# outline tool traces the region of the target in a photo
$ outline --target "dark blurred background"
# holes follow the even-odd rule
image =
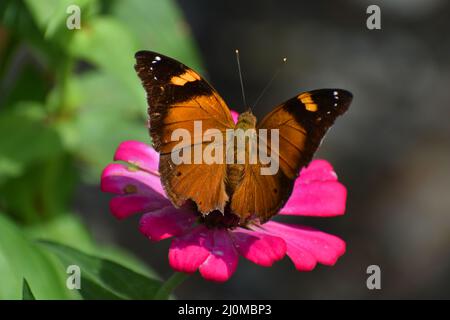
[[[283,299],[318,298],[450,298],[450,59],[450,4],[444,1],[377,1],[381,9],[382,30],[366,29],[366,8],[372,1],[206,1],[179,1],[199,47],[209,79],[231,107],[243,112],[234,48],[240,49],[246,93],[249,101],[254,101],[285,56],[289,60],[254,112],[262,117],[279,103],[303,91],[316,88],[333,87],[344,88],[354,93],[354,101],[348,113],[337,121],[315,157],[330,160],[349,191],[347,213],[343,217],[327,219],[294,219],[340,236],[347,241],[347,252],[333,268],[319,266],[311,273],[298,273],[287,258],[271,268],[258,267],[242,259],[236,273],[228,283],[219,285],[203,281],[197,274],[177,291],[179,298],[240,298]],[[80,200],[94,225],[101,224],[110,237],[143,257],[163,275],[168,276],[167,250],[169,243],[152,245],[135,231],[138,220],[119,222],[100,214],[108,204],[106,199],[99,204],[97,191],[80,190]],[[373,264],[379,265],[382,273],[382,290],[369,291],[366,286],[366,268]]]
[[[197,274],[189,278],[176,292],[178,298],[273,299],[450,298],[450,37],[450,3],[444,0],[334,1],[194,1],[181,0],[176,1],[197,46],[201,63],[196,64],[200,72],[208,78],[232,108],[243,112],[234,49],[240,50],[247,100],[253,102],[280,64],[283,57],[287,57],[287,62],[255,111],[260,118],[279,103],[303,91],[319,88],[332,87],[347,89],[355,95],[348,113],[337,121],[316,156],[330,161],[348,190],[347,212],[343,217],[324,219],[300,218],[279,218],[314,226],[343,238],[347,244],[347,252],[334,267],[318,266],[313,272],[299,273],[287,258],[270,268],[258,267],[242,259],[234,276],[225,285],[206,282]],[[100,193],[98,185],[79,182],[76,188],[72,208],[83,217],[95,239],[101,243],[115,243],[138,255],[166,279],[171,273],[167,258],[169,241],[152,244],[137,231],[139,216],[117,222],[108,212],[109,195]],[[381,290],[368,290],[366,286],[366,268],[373,263],[381,267]],[[366,9],[372,3],[381,7],[381,30],[367,30],[366,25]],[[127,139],[143,139],[130,134]]]

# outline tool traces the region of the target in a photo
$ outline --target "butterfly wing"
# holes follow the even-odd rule
[[[225,187],[226,171],[225,160],[218,163],[207,164],[203,163],[193,164],[193,158],[191,164],[187,163],[175,164],[172,160],[171,153],[180,145],[179,141],[172,141],[172,134],[174,130],[181,129],[188,130],[193,142],[182,145],[183,152],[190,152],[193,157],[195,145],[201,145],[202,153],[209,141],[200,138],[209,129],[217,129],[225,135],[226,128],[234,128],[234,123],[230,111],[221,97],[197,72],[177,61],[158,53],[147,51],[141,51],[135,54],[136,62],[135,69],[142,82],[147,94],[150,134],[152,138],[154,147],[160,154],[160,160],[159,167],[162,183],[171,201],[177,206],[181,206],[186,200],[191,199],[196,203],[199,211],[205,214],[216,209],[223,211],[228,198]],[[201,121],[201,130],[195,130],[193,121]]]
[[[352,94],[348,91],[337,89],[321,89],[302,93],[278,106],[257,125],[257,129],[279,129],[279,146],[276,151],[271,149],[271,137],[269,133],[266,139],[259,139],[257,148],[267,148],[269,154],[279,159],[279,171],[273,175],[261,175],[261,164],[246,164],[243,176],[232,197],[231,204],[232,211],[244,219],[253,213],[257,215],[264,222],[279,211],[291,194],[294,182],[302,168],[309,163],[327,131],[332,125],[337,117],[347,111],[352,99]]]

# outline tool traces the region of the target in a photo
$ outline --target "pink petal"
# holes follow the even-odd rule
[[[330,164],[323,160],[314,160],[307,168],[303,169],[300,175],[295,182],[293,192],[283,208],[279,212],[279,214],[324,217],[328,217],[341,215],[345,213],[347,191],[344,185],[337,181],[337,177]]]
[[[250,231],[242,228],[237,228],[232,233],[232,238],[234,241],[236,248],[241,255],[258,265],[269,267],[275,262],[283,258],[286,252],[286,244],[284,240],[278,237],[254,231]]]
[[[238,263],[238,255],[231,240],[229,232],[223,229],[216,229],[214,232],[214,242],[209,255],[204,262],[200,265],[199,270],[201,274],[205,279],[218,282],[223,282],[229,279],[235,271]]]
[[[196,271],[203,262],[207,259],[210,254],[209,248],[211,248],[213,243],[213,232],[202,225],[200,225],[191,230],[191,231],[180,237],[175,238],[172,242],[169,251],[169,262],[171,267],[175,270],[181,272],[192,273]]]
[[[123,161],[134,165],[142,169],[154,174],[158,174],[159,154],[154,149],[147,145],[141,142],[137,141],[123,141],[119,146],[114,156],[114,161]]]
[[[169,200],[165,198],[161,197],[151,197],[147,195],[130,194],[128,195],[121,195],[115,197],[110,200],[110,210],[115,217],[119,219],[125,218],[137,213],[142,213],[156,210],[168,206],[172,206]]]
[[[238,122],[239,113],[233,110],[231,110],[231,115],[235,124]]]
[[[339,257],[344,254],[346,246],[344,241],[337,237],[311,228],[300,226],[277,223],[277,222],[270,221],[261,226],[265,232],[281,237],[285,240],[287,247],[287,254],[291,259],[299,271],[308,271],[313,270],[317,262],[329,266],[334,265]]]
[[[126,218],[132,214],[146,212],[170,205],[170,201],[165,196],[159,177],[144,171],[134,168],[131,169],[121,164],[110,164],[103,171],[101,179],[101,191],[108,192],[121,195],[110,200],[110,209],[113,215],[120,219]]]
[[[309,165],[301,170],[299,177],[297,180],[302,183],[306,183],[314,181],[337,181],[337,175],[334,171],[333,167],[327,160],[317,159],[312,161]]]
[[[180,235],[192,226],[196,219],[196,218],[192,211],[184,209],[176,209],[171,205],[164,208],[143,215],[140,221],[140,231],[151,240],[158,241],[174,236]]]
[[[152,196],[165,197],[164,191],[160,181],[160,177],[149,173],[145,171],[137,170],[133,168],[128,168],[124,165],[115,163],[113,164],[109,164],[103,171],[101,178],[101,190],[104,192],[108,192],[118,194],[129,194],[134,193]]]
[[[279,214],[324,217],[329,217],[342,215],[345,213],[346,197],[346,189],[340,182],[312,182],[307,184],[295,184],[293,192],[283,208],[280,210]]]

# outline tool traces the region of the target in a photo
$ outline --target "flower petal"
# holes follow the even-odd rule
[[[159,158],[159,154],[151,147],[141,142],[137,141],[123,141],[119,146],[114,156],[114,161],[123,161],[134,165],[146,171],[156,174],[158,171]]]
[[[213,241],[213,232],[202,225],[200,225],[180,237],[175,238],[172,242],[169,251],[169,262],[171,267],[175,270],[181,272],[192,273],[196,271],[203,262],[207,259],[210,254],[209,248],[211,248]]]
[[[231,110],[231,115],[235,124],[238,122],[239,113],[233,110]]]
[[[158,197],[166,197],[160,181],[160,177],[149,173],[145,171],[137,170],[133,168],[128,168],[124,165],[116,163],[108,165],[103,171],[101,178],[101,190],[104,192],[108,192],[116,194],[140,194]]]
[[[345,187],[339,182],[312,182],[307,184],[295,184],[293,192],[283,208],[280,210],[279,214],[290,215],[325,217],[329,217],[342,215],[345,213],[346,195],[347,192]]]
[[[301,170],[299,177],[297,180],[302,183],[307,183],[317,181],[336,181],[338,178],[332,166],[328,161],[321,159],[317,159],[312,161],[309,165]]]
[[[120,219],[126,218],[132,214],[146,212],[170,205],[170,201],[165,196],[159,177],[144,171],[127,168],[124,164],[109,164],[103,171],[101,179],[101,191],[120,195],[110,200],[110,209],[113,215]]]
[[[114,197],[110,201],[110,211],[116,218],[121,219],[125,218],[137,213],[142,213],[152,211],[171,205],[170,201],[168,199],[161,197],[153,197],[146,195],[132,194],[127,195],[122,195]]]
[[[308,271],[313,270],[317,262],[326,265],[334,265],[339,257],[345,253],[345,242],[339,238],[335,236],[307,227],[284,224],[270,221],[261,226],[265,232],[281,237],[285,240],[287,247],[287,254],[291,259],[299,271]]]
[[[235,271],[238,263],[238,255],[235,249],[229,233],[227,230],[221,229],[216,229],[214,232],[214,239],[213,246],[210,250],[210,254],[202,264],[200,265],[199,270],[204,279],[219,282],[223,282],[229,279]]]
[[[177,209],[169,204],[169,206],[143,215],[140,221],[140,231],[151,240],[158,241],[174,236],[180,235],[192,226],[196,219],[196,217],[192,211],[181,208]]]
[[[326,217],[336,216],[344,214],[345,210],[347,190],[341,183],[337,181],[337,177],[331,165],[324,160],[314,160],[307,168],[303,169],[300,175],[295,182],[293,192],[283,208],[279,212],[280,214],[291,215]]]
[[[250,231],[242,228],[237,228],[232,233],[232,238],[234,241],[236,248],[240,254],[249,260],[259,265],[268,267],[285,256],[286,250],[286,244],[284,240],[278,237],[254,231]]]

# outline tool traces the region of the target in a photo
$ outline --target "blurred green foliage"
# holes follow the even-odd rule
[[[26,279],[24,277],[23,281],[22,298],[22,300],[35,300],[34,294],[32,292]]]
[[[43,238],[68,245],[98,257],[108,258],[135,272],[151,277],[155,277],[148,268],[117,248],[105,249],[94,242],[81,221],[71,209],[74,189],[78,183],[98,184],[101,171],[112,159],[115,149],[121,141],[132,139],[150,142],[146,127],[146,102],[143,90],[133,68],[135,52],[144,48],[173,56],[195,67],[200,68],[199,56],[179,9],[173,1],[147,0],[108,1],[92,0],[7,0],[0,3],[0,248],[0,298],[22,299],[22,289],[39,299],[52,298],[80,298],[78,293],[69,292],[65,286],[65,270],[55,254],[47,252],[48,246],[37,246],[32,239]],[[81,13],[81,29],[69,30],[66,25],[68,5],[78,5]],[[93,276],[87,280],[98,289],[98,279]],[[82,296],[96,297],[84,292]]]
[[[55,299],[74,298],[73,294],[65,286],[65,269],[60,267],[57,260],[26,237],[20,229],[2,215],[0,215],[0,275],[1,279],[0,292],[0,298],[15,299],[22,299],[22,292],[23,278],[27,279],[33,293],[37,299]]]
[[[70,265],[73,261],[77,261],[77,266],[82,270],[81,277],[82,286],[80,292],[83,297],[87,299],[152,299],[155,295],[161,285],[160,281],[147,276],[124,267],[110,260],[86,254],[75,249],[63,245],[50,242],[41,242],[42,246],[47,248],[58,256],[65,264]]]

